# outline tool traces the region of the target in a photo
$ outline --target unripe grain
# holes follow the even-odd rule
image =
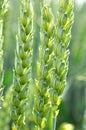
[[[40,34],[40,38],[41,44],[39,46],[39,59],[37,63],[37,70],[38,70],[37,74],[38,76],[35,80],[35,94],[33,114],[34,116],[34,120],[36,124],[38,130],[41,130],[45,128],[46,126],[49,113],[49,106],[48,97],[46,95],[47,90],[50,84],[50,75],[52,67],[52,60],[53,54],[52,50],[53,46],[53,30],[54,26],[53,21],[53,17],[51,9],[48,5],[43,5],[43,8],[41,10],[41,21]]]

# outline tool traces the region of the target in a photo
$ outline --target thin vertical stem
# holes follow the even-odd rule
[[[51,130],[56,130],[56,121],[57,117],[55,115],[53,118],[53,129]]]
[[[3,90],[2,85],[3,87],[3,78],[4,74],[3,67],[3,44],[4,40],[3,31],[3,18],[7,10],[7,3],[8,5],[7,0],[6,1],[2,0],[0,0],[0,100],[3,100],[2,93],[3,95]],[[1,109],[1,105],[0,107]],[[0,103],[1,103],[1,102],[0,101]]]
[[[36,76],[36,72],[37,68],[36,70],[37,66],[36,68],[37,64],[36,66],[36,61],[38,57],[38,47],[40,43],[40,20],[41,22],[40,17],[41,16],[40,3],[41,3],[40,0],[35,0],[37,1],[32,1],[33,7],[33,14],[34,12],[33,17],[33,28],[34,32],[33,43],[33,57],[32,68],[32,72],[33,80]]]

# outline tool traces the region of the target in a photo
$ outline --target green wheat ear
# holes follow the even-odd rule
[[[26,0],[22,0],[21,2],[20,0],[20,12],[19,23],[19,27],[17,39],[16,51],[15,62],[14,74],[13,81],[13,88],[12,105],[11,116],[14,123],[13,128],[14,130],[14,128],[19,130],[22,126],[22,124],[25,124],[25,108],[27,97],[28,88],[30,80],[31,66],[31,48],[32,32],[32,15],[30,1]]]
[[[3,44],[4,40],[3,31],[3,18],[7,10],[7,4],[8,6],[7,0],[2,1],[4,0],[0,0],[0,100],[3,100],[2,94],[3,90],[2,92],[3,88],[2,89],[3,84]],[[0,105],[0,107],[1,107],[1,106]]]
[[[65,85],[66,87],[66,82],[68,70],[68,66],[69,62],[68,60],[69,56],[69,49],[68,49],[71,37],[71,30],[74,19],[73,7],[74,5],[73,0],[60,0],[58,5],[59,9],[58,8],[57,24],[56,23],[55,28],[54,32],[55,30],[54,43],[54,47],[53,52],[54,50],[53,68],[54,68],[51,75],[52,84],[51,85],[52,87],[48,89],[48,96],[51,104],[52,110],[54,114],[54,116],[57,116],[58,114],[58,107],[61,101],[61,99],[63,92]]]
[[[50,74],[52,70],[52,66],[53,62],[52,64],[53,50],[53,32],[54,26],[53,15],[51,9],[48,5],[43,5],[43,8],[41,10],[41,18],[40,35],[40,42],[41,42],[39,46],[39,59],[37,63],[37,76],[38,76],[35,80],[35,94],[34,99],[35,97],[34,104],[34,111],[33,109],[34,120],[36,124],[37,129],[40,130],[44,129],[47,123],[47,121],[49,114],[49,106],[48,97],[46,95],[47,90],[50,84]]]

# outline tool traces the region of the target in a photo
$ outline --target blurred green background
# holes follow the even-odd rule
[[[73,124],[75,126],[75,130],[86,130],[86,129],[83,129],[84,112],[86,108],[86,67],[86,44],[86,4],[84,4],[81,6],[76,3],[75,4],[74,11],[75,15],[75,19],[72,30],[72,37],[70,45],[69,71],[68,76],[68,83],[64,91],[63,96],[63,100],[60,106],[60,112],[57,121],[57,130],[70,130],[61,128],[62,123],[66,122],[69,123]],[[18,18],[19,12],[19,4],[17,0],[10,0],[8,11],[5,16],[4,19],[4,32],[5,40],[3,48],[4,46],[4,68],[5,72],[4,83],[5,90],[4,88],[4,95],[6,95],[7,91],[12,83],[13,72],[14,64],[14,59],[16,43],[17,25]]]

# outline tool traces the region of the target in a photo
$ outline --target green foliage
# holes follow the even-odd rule
[[[85,130],[86,128],[86,112],[85,110],[84,115],[83,121],[82,130]]]
[[[10,128],[10,126],[9,125],[11,120],[10,115],[11,99],[10,101],[12,94],[11,85],[10,87],[6,92],[4,98],[4,102],[2,104],[2,109],[0,111],[0,129],[7,130],[11,129]]]
[[[4,42],[4,36],[3,36],[3,18],[5,13],[6,13],[7,10],[7,1],[4,1],[2,0],[0,1],[0,101],[2,100],[2,86],[3,86],[3,42]],[[1,104],[0,104],[1,105]],[[1,107],[1,106],[0,106]]]
[[[0,20],[1,20],[6,12],[7,12],[8,0],[0,0]]]

